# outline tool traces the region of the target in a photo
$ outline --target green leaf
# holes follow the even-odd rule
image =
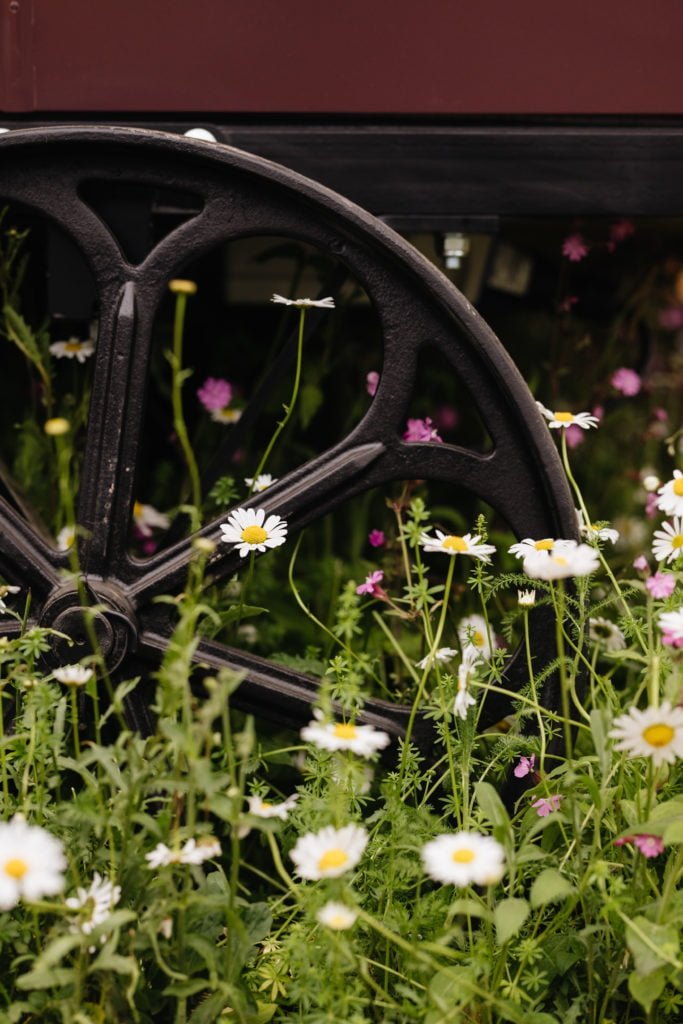
[[[480,808],[485,816],[495,828],[500,830],[506,836],[510,834],[511,829],[509,816],[497,791],[492,785],[486,782],[479,782],[475,788],[476,798]]]
[[[30,990],[53,988],[61,987],[72,984],[76,978],[76,971],[72,968],[55,968],[43,970],[33,970],[20,977],[16,981],[16,985],[19,989]]]
[[[674,927],[655,924],[640,914],[626,925],[626,942],[634,958],[636,972],[642,976],[649,975],[666,963],[676,966],[679,952],[679,941],[677,931]]]
[[[635,1000],[649,1013],[653,1004],[660,996],[665,986],[667,978],[667,968],[661,968],[644,976],[635,971],[631,972],[628,979],[628,985],[629,991]]]
[[[197,994],[205,990],[209,987],[208,979],[194,978],[186,981],[177,981],[172,983],[163,990],[162,994],[166,996],[173,996],[181,998],[186,998]]]
[[[568,880],[555,868],[547,868],[539,874],[533,883],[530,894],[531,905],[534,909],[552,902],[560,901],[574,892],[574,888]]]
[[[683,819],[672,822],[665,827],[662,838],[666,846],[683,842]]]
[[[527,900],[518,898],[507,898],[497,904],[494,910],[493,917],[496,929],[497,944],[502,945],[519,932],[528,918],[531,908]]]
[[[474,917],[489,921],[492,921],[492,915],[489,909],[482,903],[473,899],[467,898],[462,898],[452,901],[450,908],[450,915],[453,917],[460,914],[471,917]]]
[[[229,996],[222,991],[218,991],[207,997],[194,1011],[189,1019],[189,1024],[214,1024],[222,1010],[226,1008],[228,1004]]]

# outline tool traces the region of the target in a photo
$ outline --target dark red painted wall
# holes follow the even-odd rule
[[[468,0],[231,0],[0,0],[0,110],[7,112],[49,111],[187,111],[263,113],[494,114],[683,114],[683,1],[675,0]]]

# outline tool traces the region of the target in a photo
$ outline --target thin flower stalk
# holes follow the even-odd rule
[[[197,511],[201,508],[201,487],[198,465],[189,438],[183,410],[182,393],[183,384],[188,374],[183,369],[183,346],[184,326],[188,294],[193,294],[184,290],[175,290],[175,307],[173,333],[173,349],[169,357],[172,370],[171,392],[174,429],[182,449],[190,480],[192,504]]]

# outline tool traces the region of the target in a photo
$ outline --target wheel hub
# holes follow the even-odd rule
[[[47,659],[55,665],[74,662],[92,651],[101,655],[108,671],[112,672],[119,666],[128,653],[136,649],[138,629],[132,607],[120,590],[108,583],[84,580],[82,590],[69,585],[52,592],[41,613],[40,625],[65,636],[54,636]]]

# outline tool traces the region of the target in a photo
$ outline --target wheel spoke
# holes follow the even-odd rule
[[[59,580],[58,566],[63,559],[48,543],[31,528],[3,497],[0,497],[0,570],[4,576],[33,591],[36,596],[44,596]]]

